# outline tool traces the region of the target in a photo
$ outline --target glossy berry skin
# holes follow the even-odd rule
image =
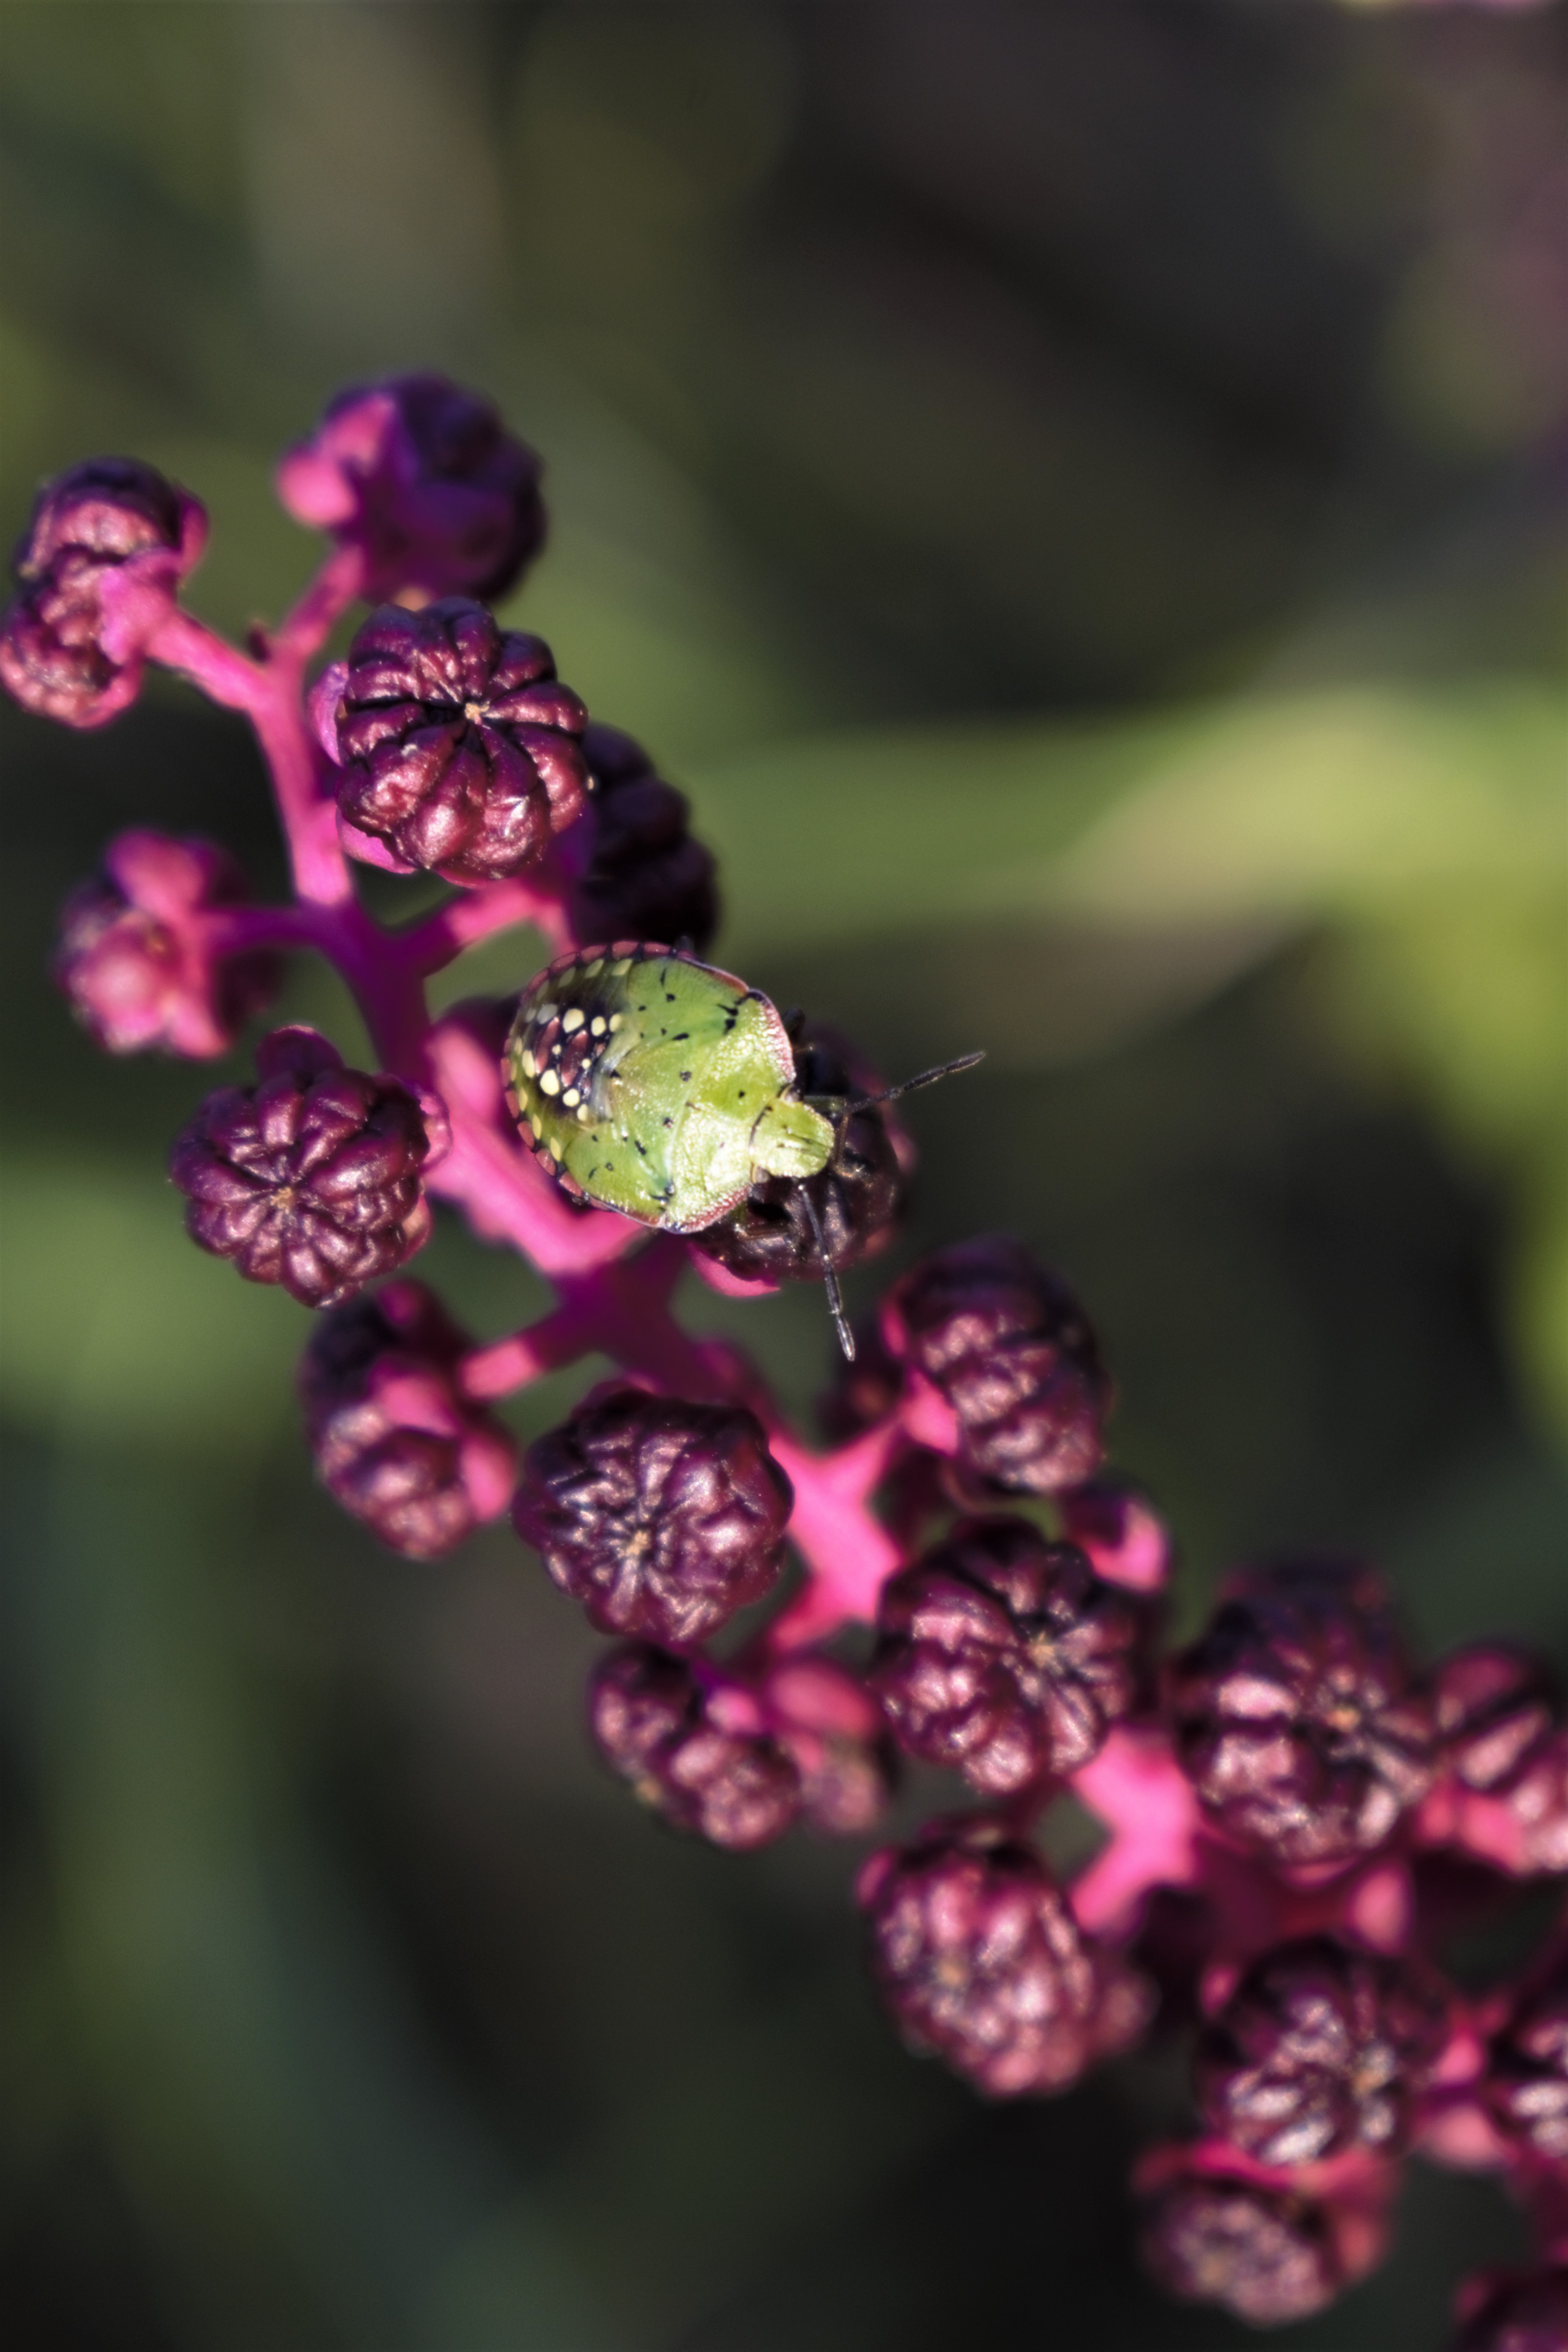
[[[749,1851],[774,1841],[792,1826],[801,1808],[801,1784],[796,1767],[784,1747],[754,1717],[744,1694],[707,1690],[688,1661],[639,1643],[614,1650],[596,1668],[589,1685],[589,1728],[604,1761],[632,1786],[635,1794],[673,1825],[731,1851]]]
[[[512,1511],[518,1535],[540,1551],[553,1582],[583,1603],[592,1623],[601,1632],[639,1635],[665,1645],[692,1644],[717,1631],[741,1607],[763,1597],[776,1580],[793,1497],[789,1482],[770,1455],[763,1427],[747,1409],[660,1398],[628,1387],[590,1402],[530,1449]]]
[[[500,629],[484,606],[451,597],[413,613],[389,604],[374,613],[355,635],[342,672],[329,674],[337,689],[329,732],[339,761],[339,810],[357,855],[382,845],[377,861],[469,887],[515,875],[537,860],[553,835],[579,815],[589,784],[578,740],[587,718],[579,698],[557,680],[548,647],[538,638]]]
[[[1145,2260],[1163,2287],[1183,2299],[1216,2303],[1256,2326],[1271,2326],[1310,2316],[1333,2300],[1342,2283],[1326,2213],[1312,2200],[1237,2178],[1196,2174],[1171,2184],[1152,2201],[1146,2217],[1142,2243]]]
[[[955,1421],[958,1461],[985,1482],[1007,1490],[1045,1494],[1079,1485],[1095,1471],[1103,1453],[1101,1429],[1112,1397],[1087,1319],[1068,1286],[1007,1235],[991,1235],[934,1253],[902,1279],[884,1307],[881,1327],[889,1352],[935,1391]]]
[[[1452,2352],[1568,2352],[1568,2263],[1524,2274],[1495,2274],[1474,2282],[1460,2299],[1467,2316],[1452,2346]]]
[[[1235,1576],[1207,1632],[1173,1662],[1168,1686],[1179,1759],[1212,1822],[1246,1847],[1289,1866],[1343,1863],[1379,1846],[1431,1784],[1435,1757],[1430,1700],[1414,1685],[1383,1591],[1370,1570],[1352,1564],[1308,1560]]]
[[[816,1107],[834,1110],[839,1138],[830,1163],[815,1176],[796,1181],[764,1174],[752,1183],[743,1202],[729,1216],[706,1230],[698,1247],[741,1280],[784,1281],[820,1279],[824,1261],[816,1235],[820,1232],[828,1265],[839,1273],[875,1255],[893,1238],[905,1203],[913,1150],[884,1106],[868,1104],[848,1110],[852,1097],[876,1093],[879,1082],[868,1069],[857,1064],[846,1042],[831,1028],[790,1023],[795,1092]]]
[[[1087,1946],[1040,1856],[981,1816],[931,1824],[913,1846],[875,1853],[862,1871],[857,1891],[870,1927],[872,1969],[883,1997],[911,2047],[934,2053],[992,2096],[1047,2093],[1065,2087],[1097,2056],[1125,2044],[1145,2021],[1142,1990],[1134,1979]]]
[[[14,561],[19,592],[0,625],[0,684],[26,710],[83,730],[105,725],[132,702],[140,691],[148,644],[174,610],[180,582],[196,565],[205,541],[206,516],[199,502],[141,460],[103,457],[84,461],[44,486]]]
[[[1431,1676],[1435,1724],[1444,1763],[1469,1789],[1486,1794],[1506,1787],[1552,1731],[1556,1714],[1554,1684],[1543,1663],[1524,1651],[1504,1643],[1477,1643],[1454,1654],[1440,1663]]]
[[[649,756],[632,737],[602,723],[589,723],[581,742],[593,786],[589,805],[572,838],[575,870],[566,899],[573,934],[582,943],[626,937],[682,941],[704,954],[719,924],[714,856],[689,830],[689,807],[685,796],[658,775]]]
[[[924,1761],[958,1769],[973,1788],[993,1796],[1012,1793],[1046,1771],[1068,1775],[1098,1754],[1112,1724],[1127,1713],[1135,1696],[1134,1649],[1140,1629],[1135,1603],[1099,1580],[1076,1546],[1047,1541],[1026,1519],[998,1517],[968,1521],[883,1587],[879,1610],[879,1645],[870,1677],[903,1748]]]
[[[801,1780],[803,1818],[813,1827],[830,1835],[859,1836],[874,1827],[892,1794],[895,1761],[879,1707],[859,1680],[846,1668],[819,1654],[789,1653],[772,1668],[761,1688],[761,1701],[771,1729],[793,1759]]]
[[[835,1143],[831,1121],[795,1093],[793,1055],[783,1021],[770,1000],[729,973],[650,942],[624,941],[561,957],[532,981],[523,993],[508,1046],[509,1098],[525,1138],[569,1193],[666,1232],[700,1233],[739,1207],[760,1175],[808,1178],[827,1166]]]
[[[1200,2040],[1195,2063],[1199,2103],[1212,2131],[1264,2164],[1283,2167],[1319,2161],[1356,2147],[1392,2151],[1408,2137],[1414,2101],[1445,2045],[1447,2018],[1442,1997],[1405,1965],[1319,1935],[1279,1945],[1254,1962]]]
[[[1498,2125],[1510,2139],[1552,2164],[1568,2166],[1568,1956],[1562,1956],[1547,1977],[1522,1999],[1492,2046],[1486,2089],[1489,2105]]]
[[[373,602],[413,586],[438,597],[460,593],[490,601],[504,595],[543,542],[544,516],[538,486],[542,465],[534,451],[507,433],[493,404],[439,375],[422,372],[347,389],[331,401],[314,434],[283,457],[276,475],[281,503],[295,519],[359,550],[363,564],[362,593]]]
[[[336,1049],[311,1029],[288,1028],[272,1033],[257,1049],[258,1086],[225,1088],[208,1097],[174,1145],[169,1173],[187,1197],[186,1229],[201,1247],[231,1260],[246,1280],[281,1285],[301,1304],[315,1307],[340,1305],[380,1275],[394,1271],[424,1244],[432,1222],[419,1173],[431,1148],[422,1106],[396,1079],[346,1069]]]
[[[275,953],[253,950],[225,958],[211,951],[204,918],[244,902],[249,895],[244,875],[224,850],[200,838],[177,840],[147,830],[122,833],[108,846],[100,873],[73,892],[64,906],[53,971],[79,1020],[102,1048],[122,1055],[155,1048],[191,1058],[209,1058],[226,1051],[244,1022],[276,992],[282,967]]]
[[[516,1449],[509,1434],[493,1417],[463,1395],[458,1371],[471,1343],[423,1284],[402,1280],[325,1315],[308,1345],[299,1378],[307,1436],[322,1484],[341,1506],[394,1550],[416,1559],[440,1557],[505,1507],[516,1477]]]

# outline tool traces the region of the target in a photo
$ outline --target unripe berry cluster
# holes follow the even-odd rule
[[[1533,2219],[1538,2269],[1472,2282],[1461,2299],[1459,2352],[1568,2347],[1568,1948],[1559,1936],[1515,1980],[1464,1995],[1441,1974],[1442,1879],[1456,1854],[1496,1888],[1568,1867],[1568,1739],[1545,1669],[1505,1644],[1477,1644],[1424,1671],[1406,1655],[1387,1594],[1363,1561],[1289,1557],[1237,1570],[1195,1641],[1160,1654],[1171,1538],[1151,1499],[1104,1465],[1112,1383],[1070,1286],[1005,1234],[940,1247],[889,1286],[824,1413],[835,1443],[814,1451],[739,1350],[686,1334],[669,1303],[683,1271],[742,1294],[859,1265],[893,1238],[913,1173],[913,1148],[855,1047],[700,961],[719,922],[713,864],[679,793],[633,739],[590,717],[539,638],[502,628],[490,610],[542,543],[540,463],[482,398],[417,374],[345,393],[279,470],[284,505],[332,541],[321,572],[276,629],[231,647],[179,603],[205,532],[197,501],[133,460],[91,460],[40,492],[0,634],[0,683],[34,714],[97,728],[132,702],[153,660],[249,718],[271,767],[296,884],[289,905],[260,907],[222,849],[142,831],[122,834],[65,908],[56,973],[80,1022],[106,1050],[220,1057],[274,994],[286,950],[323,953],[353,992],[378,1066],[358,1071],[311,1029],[275,1029],[242,1074],[195,1106],[170,1162],[197,1244],[318,1313],[300,1374],[306,1437],[327,1492],[394,1552],[430,1561],[504,1513],[560,1591],[610,1638],[586,1692],[590,1735],[605,1764],[670,1828],[742,1852],[804,1828],[862,1840],[885,1823],[901,1758],[954,1774],[953,1811],[862,1856],[857,1882],[874,1980],[902,2036],[994,2098],[1052,2094],[1139,2040],[1159,2010],[1196,2009],[1194,2130],[1139,2167],[1146,2258],[1170,2288],[1266,2325],[1317,2311],[1379,2258],[1405,2153],[1498,2170]],[[476,1342],[404,1268],[425,1244],[438,1200],[531,1262],[557,1302],[524,1329]],[[425,982],[481,939],[531,923],[555,956],[513,1006],[477,998],[432,1022]],[[520,1458],[495,1402],[590,1355],[619,1368]],[[354,891],[355,863],[449,884],[437,909],[395,930],[374,921]],[[1068,1791],[1104,1825],[1102,1851],[1063,1884],[1036,1834]],[[341,664],[321,665],[330,632],[357,602],[370,605]]]

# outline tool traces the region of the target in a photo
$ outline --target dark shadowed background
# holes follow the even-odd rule
[[[269,499],[269,460],[345,378],[432,364],[488,389],[550,461],[551,551],[513,605],[595,710],[649,742],[724,861],[723,961],[850,1030],[892,1072],[984,1043],[986,1068],[915,1106],[924,1171],[907,1248],[1011,1226],[1080,1286],[1121,1382],[1117,1456],[1156,1486],[1181,1532],[1183,1622],[1238,1552],[1298,1538],[1370,1547],[1427,1643],[1501,1628],[1568,1650],[1563,1436],[1568,1415],[1562,500],[1568,401],[1568,18],[1562,9],[1339,9],[1321,0],[824,0],[824,5],[97,5],[0,6],[0,520],[17,530],[37,477],[100,449],[146,456],[209,501],[215,535],[192,602],[226,626],[279,609],[315,556]],[[506,1531],[432,1570],[384,1556],[313,1488],[290,1394],[305,1317],[186,1244],[162,1164],[208,1072],[94,1055],[44,979],[54,905],[131,820],[225,836],[268,888],[281,872],[245,731],[164,680],[107,733],[78,739],[5,711],[5,1475],[0,2332],[36,2352],[940,2352],[950,2347],[1226,2347],[1246,2331],[1155,2297],[1133,2270],[1122,2179],[1135,2146],[1181,2113],[1182,2059],[1159,2049],[1054,2103],[994,2109],[899,2049],[861,1978],[847,1853],[802,1842],[737,1861],[662,1833],[595,1769],[579,1723],[591,1636]],[[1289,2347],[1436,2352],[1456,2277],[1521,2242],[1496,2190],[1413,2167],[1395,2260]],[[742,1330],[805,1412],[830,1370],[819,1297],[729,1307],[697,1291],[691,1314]],[[532,1311],[532,1277],[445,1222],[425,1266],[486,1336]],[[515,987],[539,958],[512,934],[451,987]],[[338,992],[300,968],[287,1005],[359,1044]],[[529,1396],[519,1426],[557,1419],[580,1374]]]

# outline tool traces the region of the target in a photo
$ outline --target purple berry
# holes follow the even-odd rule
[[[1408,2137],[1414,2103],[1447,2039],[1446,2004],[1435,1987],[1401,1962],[1352,1948],[1331,1937],[1316,1935],[1278,1946],[1255,1961],[1200,2039],[1196,2060],[1199,2103],[1211,2130],[1264,2164],[1289,2167],[1318,2161],[1353,2147],[1392,2150]]]
[[[342,392],[331,402],[315,433],[281,459],[277,477],[280,502],[294,518],[362,551],[366,567],[363,593],[372,602],[414,588],[437,597],[462,593],[491,601],[506,593],[543,543],[544,516],[538,486],[542,466],[535,452],[508,434],[490,403],[436,374],[408,374]]]
[[[1431,1676],[1436,1727],[1444,1761],[1467,1787],[1486,1794],[1505,1787],[1551,1732],[1556,1713],[1553,1680],[1544,1664],[1526,1652],[1500,1643],[1468,1646],[1441,1663]]]
[[[879,1611],[879,1642],[870,1677],[903,1748],[923,1760],[960,1769],[972,1787],[993,1796],[1015,1791],[1043,1772],[1071,1774],[1098,1754],[1111,1726],[1129,1711],[1135,1695],[1134,1650],[1140,1629],[1136,1605],[1095,1576],[1083,1554],[1073,1545],[1049,1542],[1024,1518],[999,1517],[962,1522],[950,1537],[883,1586]]]
[[[820,1280],[823,1261],[806,1202],[809,1194],[831,1266],[841,1272],[876,1255],[892,1239],[905,1204],[913,1150],[884,1108],[858,1108],[844,1120],[832,1163],[818,1175],[804,1180],[764,1178],[755,1183],[739,1210],[697,1236],[692,1246],[741,1279]],[[792,1032],[796,1088],[831,1116],[852,1096],[875,1090],[879,1082],[837,1032],[818,1024]]]
[[[211,1058],[227,1050],[244,1022],[275,994],[282,969],[278,956],[264,950],[216,958],[205,943],[202,916],[247,900],[246,877],[225,851],[201,839],[179,840],[140,829],[120,835],[108,847],[100,874],[74,891],[65,903],[53,971],[79,1021],[104,1049],[121,1055],[157,1047],[192,1058]]]
[[[770,1454],[763,1427],[745,1408],[686,1402],[625,1387],[589,1402],[530,1448],[512,1513],[518,1534],[541,1552],[552,1580],[583,1604],[596,1629],[680,1646],[704,1640],[742,1606],[762,1598],[775,1582],[793,1499],[791,1485]]]
[[[504,1509],[514,1484],[517,1449],[494,1417],[463,1396],[457,1373],[471,1343],[423,1284],[403,1280],[331,1312],[311,1336],[301,1365],[300,1384],[307,1433],[321,1479],[337,1501],[392,1549],[412,1558],[437,1558]]]
[[[179,584],[199,559],[205,538],[206,515],[197,501],[140,460],[104,457],[81,463],[44,487],[14,561],[20,591],[0,624],[0,683],[25,709],[84,730],[105,724],[134,700],[140,689],[147,646],[173,612]]]
[[[931,1385],[956,1420],[959,1459],[982,1477],[1003,1488],[1043,1494],[1079,1485],[1094,1473],[1102,1454],[1101,1428],[1112,1398],[1089,1326],[1069,1288],[1010,1237],[995,1235],[946,1248],[926,1259],[901,1280],[883,1309],[884,1332],[892,1352]]]
[[[594,789],[582,825],[581,867],[569,890],[568,908],[574,937],[583,945],[629,939],[669,943],[689,940],[699,955],[705,952],[719,924],[714,857],[688,830],[689,804],[683,794],[657,776],[648,755],[632,738],[609,726],[593,722],[583,735],[582,749]]]
[[[1505,1801],[1519,1827],[1521,1860],[1527,1869],[1543,1873],[1568,1873],[1568,1732],[1559,1730],[1531,1751],[1505,1792]]]
[[[315,1307],[339,1305],[379,1276],[395,1270],[424,1245],[432,1222],[419,1172],[431,1147],[420,1104],[396,1079],[346,1069],[335,1047],[311,1029],[294,1027],[277,1030],[257,1047],[258,1086],[225,1088],[208,1097],[174,1147],[169,1173],[189,1200],[185,1228],[201,1247],[233,1261],[247,1280],[280,1284],[301,1304]]]
[[[405,870],[430,870],[455,883],[473,885],[516,874],[537,859],[554,833],[572,824],[582,807],[589,782],[579,742],[586,715],[578,698],[557,681],[549,650],[539,638],[501,630],[482,605],[454,596],[415,612],[386,604],[369,616],[351,645],[335,715],[341,815],[353,829],[384,842]]]
[[[1254,2326],[1274,2326],[1309,2316],[1332,2302],[1342,2283],[1325,2210],[1314,2201],[1238,2178],[1193,2174],[1168,2186],[1150,2205],[1142,2240],[1145,2261],[1165,2290],[1185,2300],[1216,2303]]]
[[[1495,2273],[1472,2281],[1460,2297],[1465,2318],[1451,2352],[1568,2352],[1568,2266],[1566,2263],[1529,2273]]]
[[[589,1685],[590,1727],[595,1744],[609,1767],[630,1783],[638,1798],[676,1826],[731,1851],[748,1851],[772,1842],[790,1828],[801,1807],[801,1783],[795,1766],[784,1748],[762,1727],[752,1696],[734,1687],[706,1691],[688,1661],[636,1643],[614,1651],[597,1666]]]
[[[1129,2043],[1147,2019],[1144,1988],[1128,1970],[1084,1943],[1065,1901],[1037,1853],[982,1817],[931,1823],[913,1847],[875,1853],[862,1871],[857,1892],[870,1921],[872,1969],[885,2000],[912,2048],[936,2054],[986,2093],[1000,2096],[1056,2091],[1072,2082],[1095,2057]]]
[[[1522,2144],[1551,2164],[1568,2164],[1568,1955],[1558,1958],[1548,1976],[1521,2000],[1492,2046],[1487,2084],[1488,2103],[1500,2127],[1517,2144]]]
[[[1379,1845],[1429,1787],[1434,1768],[1430,1701],[1413,1686],[1383,1590],[1369,1570],[1343,1563],[1307,1560],[1236,1576],[1206,1633],[1172,1664],[1170,1695],[1180,1760],[1212,1820],[1237,1842],[1288,1866],[1345,1862]]]

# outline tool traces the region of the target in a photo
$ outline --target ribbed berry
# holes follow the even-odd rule
[[[1452,2352],[1568,2352],[1568,2263],[1524,2274],[1493,2274],[1472,2282],[1460,2297],[1465,2321],[1453,2343]]]
[[[773,1734],[790,1753],[801,1780],[803,1817],[817,1829],[835,1835],[861,1835],[876,1824],[891,1795],[894,1760],[880,1709],[859,1680],[846,1668],[821,1655],[796,1653],[786,1655],[770,1671],[760,1695]]]
[[[516,874],[537,859],[552,835],[578,816],[589,782],[579,743],[586,716],[580,699],[557,681],[548,647],[539,638],[501,630],[483,605],[453,596],[413,613],[391,604],[374,612],[352,642],[334,713],[340,814],[351,827],[384,842],[405,870],[430,870],[455,883],[473,885]]]
[[[1217,2304],[1255,2326],[1275,2326],[1309,2316],[1334,2300],[1342,2282],[1326,2212],[1319,2203],[1242,2179],[1194,2174],[1172,2184],[1150,2203],[1142,2238],[1145,2261],[1165,2290],[1184,2299]]]
[[[1568,2164],[1568,1956],[1561,1957],[1543,1982],[1535,1985],[1519,2003],[1492,2045],[1486,2087],[1489,2105],[1504,2133],[1551,2163]]]
[[[1044,1493],[1079,1485],[1095,1471],[1102,1453],[1101,1429],[1112,1397],[1087,1318],[1065,1282],[1038,1265],[1020,1244],[998,1234],[943,1249],[921,1263],[898,1285],[883,1309],[883,1328],[891,1352],[931,1384],[956,1419],[959,1459],[987,1481],[1013,1490]]]
[[[507,433],[492,404],[437,374],[414,373],[346,390],[332,400],[314,435],[283,457],[276,476],[280,501],[294,518],[362,551],[366,569],[362,593],[373,603],[413,587],[436,597],[462,593],[490,601],[504,595],[543,542],[544,515],[538,487],[542,465],[534,451]]]
[[[322,1482],[339,1503],[392,1549],[412,1558],[437,1558],[504,1509],[515,1481],[516,1448],[496,1419],[463,1395],[457,1371],[471,1343],[423,1284],[402,1280],[331,1311],[313,1333],[301,1365],[300,1383],[307,1435]]]
[[[1439,1664],[1431,1677],[1435,1720],[1443,1761],[1468,1788],[1488,1794],[1506,1786],[1551,1732],[1555,1716],[1554,1682],[1544,1663],[1524,1651],[1504,1643],[1477,1643],[1458,1652]]]
[[[568,908],[574,937],[584,945],[626,939],[669,943],[689,940],[699,954],[705,952],[717,928],[719,909],[713,855],[687,829],[690,808],[684,795],[658,776],[648,755],[632,738],[607,725],[591,723],[582,738],[583,752],[594,787],[583,823],[578,871],[568,893]]]
[[[1172,1664],[1169,1692],[1180,1759],[1211,1819],[1238,1842],[1286,1866],[1345,1862],[1379,1845],[1431,1783],[1434,1747],[1430,1699],[1414,1686],[1383,1590],[1369,1570],[1343,1563],[1307,1560],[1235,1576],[1206,1633]]]
[[[1502,1795],[1519,1827],[1521,1857],[1527,1870],[1557,1874],[1568,1873],[1568,1731],[1559,1730],[1530,1750]]]
[[[801,1809],[801,1782],[795,1763],[784,1747],[759,1723],[748,1693],[705,1689],[689,1664],[647,1644],[633,1643],[614,1651],[597,1666],[589,1685],[590,1728],[601,1756],[642,1801],[676,1826],[732,1851],[747,1851],[772,1842],[789,1829]]]
[[[1114,1960],[1089,1948],[1039,1855],[990,1822],[975,1817],[931,1824],[910,1849],[887,1849],[872,1856],[861,1873],[857,1894],[869,1919],[873,1976],[907,2041],[917,2050],[935,2053],[984,2091],[995,2096],[1056,2091],[1074,2080],[1094,2058],[1131,2041],[1147,2017],[1145,1989]]]
[[[103,725],[133,701],[140,689],[147,646],[173,612],[179,584],[198,561],[205,540],[206,517],[199,503],[149,466],[133,459],[105,457],[84,461],[44,486],[14,560],[20,590],[0,625],[0,683],[25,709],[83,729]]]
[[[186,1229],[202,1248],[232,1260],[247,1280],[281,1284],[300,1303],[315,1307],[337,1305],[405,1262],[426,1241],[431,1220],[419,1173],[430,1147],[425,1118],[417,1100],[395,1079],[347,1069],[331,1044],[307,1027],[277,1030],[257,1047],[258,1086],[226,1088],[209,1097],[174,1145],[169,1170],[174,1181],[187,1196]]]
[[[902,1747],[922,1760],[960,1769],[972,1787],[990,1795],[1008,1794],[1044,1771],[1067,1775],[1097,1755],[1111,1726],[1129,1711],[1135,1694],[1134,1651],[1140,1627],[1135,1603],[1097,1578],[1076,1546],[1049,1542],[1024,1518],[998,1517],[970,1520],[883,1587],[879,1607],[879,1641],[870,1675]]]
[[[687,1402],[626,1388],[589,1402],[530,1448],[512,1513],[519,1536],[540,1551],[552,1580],[582,1603],[597,1629],[679,1646],[704,1640],[743,1605],[763,1597],[777,1578],[793,1496],[789,1482],[770,1454],[763,1427],[745,1408]]]
[[[1445,2045],[1447,2020],[1444,2000],[1430,1982],[1399,1961],[1352,1948],[1325,1935],[1279,1944],[1253,1962],[1223,2009],[1200,2036],[1195,2066],[1200,2105],[1212,2131],[1265,2164],[1289,2167],[1321,2160],[1355,2147],[1393,2149],[1408,2137],[1414,2102]]]
[[[78,887],[65,902],[53,970],[77,1016],[100,1046],[121,1055],[156,1047],[192,1058],[213,1057],[227,1050],[244,1022],[275,994],[282,969],[276,954],[253,950],[225,957],[213,953],[203,916],[244,902],[249,894],[244,875],[225,851],[201,839],[178,840],[139,829],[122,834],[109,845],[100,875]]]
[[[868,1107],[844,1118],[832,1161],[821,1173],[805,1180],[763,1178],[733,1214],[702,1232],[692,1245],[743,1279],[820,1280],[824,1262],[806,1202],[815,1209],[828,1263],[841,1272],[878,1254],[893,1237],[905,1203],[913,1149],[883,1107]],[[821,1024],[796,1026],[793,1048],[796,1088],[832,1118],[848,1098],[875,1089],[878,1082],[838,1033]]]

